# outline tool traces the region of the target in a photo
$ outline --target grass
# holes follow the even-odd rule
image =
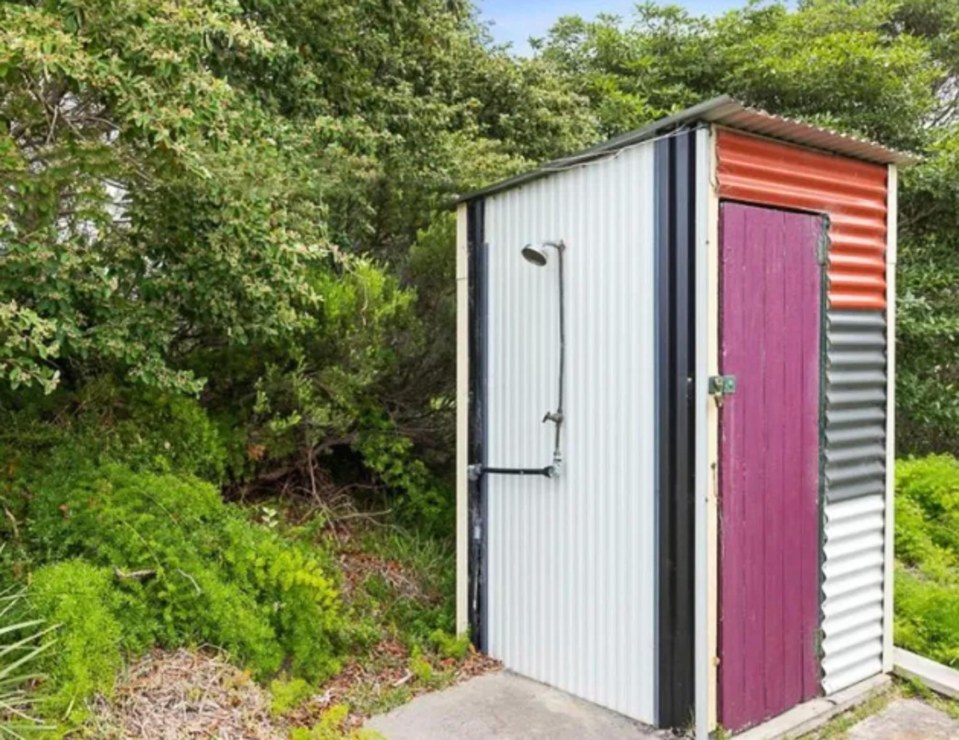
[[[911,698],[920,700],[932,707],[959,721],[959,701],[945,697],[935,692],[918,679],[896,677],[891,687],[849,711],[838,715],[825,725],[817,730],[803,736],[803,740],[838,740],[845,737],[852,728],[865,719],[881,712],[894,701],[901,698]]]
[[[901,678],[899,682],[903,696],[920,699],[934,708],[944,712],[954,719],[959,720],[959,701],[944,696],[935,692],[919,679],[913,678]]]
[[[849,730],[863,720],[882,711],[894,700],[900,696],[898,687],[894,684],[891,688],[872,697],[856,707],[835,717],[820,728],[803,736],[804,740],[837,740],[844,737]]]

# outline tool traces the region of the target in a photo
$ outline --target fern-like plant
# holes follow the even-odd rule
[[[14,616],[23,613],[20,607],[25,591],[12,586],[0,592],[0,738],[23,738],[25,733],[35,733],[49,728],[32,714],[34,698],[28,689],[30,683],[43,677],[38,673],[32,672],[31,668],[39,655],[53,646],[54,640],[48,639],[55,626],[44,627],[43,620],[32,619],[22,620]]]

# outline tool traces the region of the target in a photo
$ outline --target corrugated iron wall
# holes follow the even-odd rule
[[[489,652],[511,669],[651,724],[656,721],[656,656],[657,510],[655,499],[655,436],[654,144],[624,150],[618,155],[485,198],[485,240],[488,252],[487,395],[487,464],[493,466],[545,466],[552,459],[553,425],[540,423],[545,412],[555,407],[558,353],[556,254],[545,268],[532,267],[520,257],[525,243],[559,239],[566,241],[567,311],[567,355],[566,410],[562,444],[566,463],[560,479],[487,475],[487,632]]]
[[[882,310],[885,306],[886,191],[886,170],[884,166],[849,159],[719,128],[717,143],[720,198],[826,213],[830,216],[829,286],[828,291],[829,309],[853,309]]]
[[[720,198],[828,214],[830,220],[825,355],[825,407],[823,450],[824,526],[822,644],[823,689],[828,695],[882,670],[885,442],[887,361],[885,320],[887,168],[723,129],[717,131],[718,173]]]
[[[884,312],[828,311],[827,316],[826,389],[824,471],[825,560],[823,567],[823,687],[829,694],[882,671],[886,383],[886,331]]]

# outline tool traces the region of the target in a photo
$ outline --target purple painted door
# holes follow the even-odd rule
[[[736,393],[725,397],[720,414],[720,532],[719,721],[733,732],[781,713],[818,693],[819,672],[817,639],[819,600],[819,442],[821,275],[818,252],[824,222],[819,216],[725,202],[721,207],[721,373],[737,377]]]

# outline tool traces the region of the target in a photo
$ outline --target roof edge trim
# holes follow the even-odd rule
[[[645,142],[676,129],[698,123],[717,124],[745,132],[777,139],[789,143],[856,159],[882,164],[895,164],[901,167],[914,164],[920,160],[916,155],[891,149],[874,142],[769,113],[762,110],[746,107],[728,95],[722,95],[601,143],[588,149],[548,162],[537,168],[454,198],[454,204],[469,201],[519,186],[547,176],[551,173],[586,164],[634,145]]]

